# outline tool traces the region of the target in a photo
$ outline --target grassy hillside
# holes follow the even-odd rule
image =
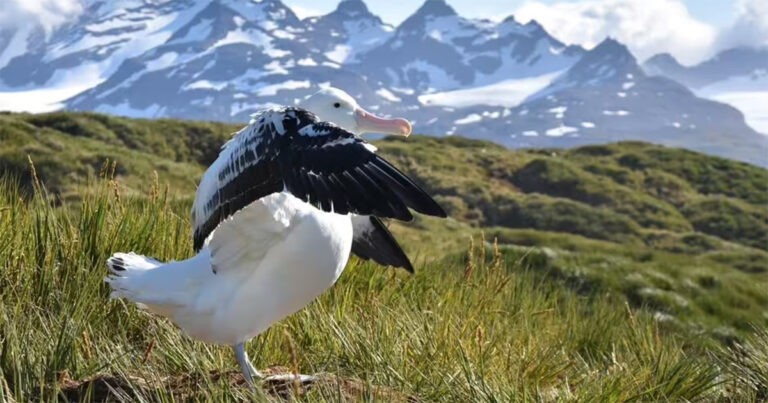
[[[630,308],[622,296],[605,289],[587,294],[576,292],[563,281],[551,281],[549,259],[538,252],[485,244],[479,239],[439,261],[418,265],[415,277],[354,260],[337,285],[306,309],[274,326],[247,346],[257,368],[281,366],[306,373],[325,373],[323,380],[303,400],[466,401],[578,400],[583,401],[641,401],[752,400],[767,397],[768,332],[755,332],[731,347],[709,346],[700,338],[669,329],[651,315]],[[157,189],[142,197],[126,196],[107,184],[85,192],[78,208],[54,207],[42,196],[26,200],[18,194],[13,183],[0,185],[0,262],[0,401],[88,401],[109,399],[146,401],[264,399],[263,391],[245,388],[229,348],[198,343],[185,337],[170,323],[118,300],[109,301],[103,261],[115,250],[133,250],[163,259],[182,259],[190,254],[191,244],[184,210]]]
[[[563,150],[511,151],[490,143],[456,138],[442,139],[415,136],[406,140],[387,140],[378,142],[381,152],[409,173],[416,176],[450,208],[452,217],[472,225],[528,228],[577,234],[596,239],[646,242],[648,231],[660,230],[676,233],[698,232],[764,250],[768,247],[768,170],[746,164],[683,150],[631,142]],[[0,113],[0,168],[21,178],[29,186],[29,158],[33,159],[42,182],[52,193],[70,195],[71,186],[81,184],[100,171],[106,160],[117,161],[117,179],[130,188],[140,188],[152,170],[156,171],[162,183],[168,183],[180,194],[191,194],[201,172],[217,156],[220,145],[239,127],[217,123],[128,119],[90,113],[58,113],[35,115]]]
[[[277,326],[251,346],[258,365],[289,364],[288,338],[300,352],[297,364],[304,372],[327,371],[352,379],[367,394],[389,390],[430,400],[517,399],[660,400],[764,397],[768,348],[768,335],[754,331],[768,325],[768,170],[688,151],[632,142],[558,150],[508,150],[487,142],[415,136],[406,140],[388,139],[376,142],[381,153],[424,185],[450,211],[449,221],[420,217],[411,223],[392,223],[393,230],[417,263],[418,275],[413,279],[357,262],[334,290],[308,309]],[[207,377],[208,370],[234,367],[226,349],[212,349],[185,339],[167,323],[115,302],[106,305],[103,261],[112,251],[133,250],[163,258],[183,258],[191,254],[188,213],[196,181],[236,126],[199,122],[134,120],[87,113],[56,113],[42,115],[0,114],[0,173],[20,180],[0,189],[0,260],[6,262],[0,278],[0,381],[0,396],[53,398],[59,393],[81,395],[90,386],[98,393],[106,384],[147,399],[190,392],[179,384],[203,383],[200,393],[218,396],[233,391],[227,377]],[[115,162],[113,182],[96,181],[106,159]],[[35,191],[30,159],[49,196],[45,203]],[[158,344],[153,356],[138,362],[150,342]],[[336,397],[337,386],[309,397]],[[78,382],[97,374],[109,375],[83,384]],[[21,359],[31,345],[36,353]]]
[[[89,113],[78,114],[60,113],[33,115],[0,113],[0,169],[20,177],[27,188],[31,185],[28,156],[34,161],[40,177],[50,192],[66,197],[73,196],[71,189],[98,175],[107,160],[117,162],[116,176],[127,186],[137,189],[146,182],[149,173],[156,171],[164,183],[170,183],[181,191],[193,190],[202,171],[202,167],[214,160],[222,143],[235,131],[235,127],[214,123],[191,123],[169,120],[135,120]]]

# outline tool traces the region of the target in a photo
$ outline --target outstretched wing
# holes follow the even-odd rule
[[[350,213],[408,220],[412,219],[409,207],[420,213],[443,217],[447,214],[430,196],[408,177],[375,153],[375,148],[360,138],[330,123],[319,121],[315,115],[303,109],[289,107],[263,111],[253,116],[251,123],[240,131],[225,145],[217,159],[205,173],[198,189],[193,207],[194,239],[195,250],[199,250],[213,230],[225,219],[254,201],[272,193],[286,191],[322,210],[342,214]]]

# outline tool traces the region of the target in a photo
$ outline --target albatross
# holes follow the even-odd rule
[[[410,178],[376,153],[377,149],[359,136],[365,132],[409,136],[412,127],[407,120],[377,117],[359,106],[353,97],[336,88],[326,88],[309,97],[298,107],[271,108],[255,113],[249,123],[224,144],[218,157],[204,174],[198,187],[192,210],[194,256],[186,260],[165,263],[133,253],[116,253],[106,261],[110,271],[106,278],[114,298],[124,298],[151,312],[168,318],[190,336],[205,342],[232,346],[242,374],[251,386],[255,379],[266,379],[252,366],[245,349],[245,343],[266,330],[274,323],[303,308],[335,283],[344,269],[351,253],[363,259],[414,272],[411,262],[380,218],[412,220],[411,210],[436,217],[447,217],[442,207]]]

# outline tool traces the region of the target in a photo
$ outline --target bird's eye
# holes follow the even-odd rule
[[[342,105],[338,102],[336,102],[332,105],[336,108],[340,108],[341,106]]]

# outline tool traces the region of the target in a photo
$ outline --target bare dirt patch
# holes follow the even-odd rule
[[[152,396],[159,393],[165,395],[170,394],[181,400],[203,399],[207,396],[206,385],[223,383],[247,393],[248,385],[239,371],[212,371],[207,374],[184,374],[165,377],[159,380],[148,380],[133,376],[121,377],[108,374],[99,374],[80,380],[73,380],[65,373],[59,378],[58,387],[62,398],[74,402],[86,401],[107,402],[133,401],[140,397]],[[303,385],[299,382],[256,382],[265,394],[279,401],[303,397],[310,393],[347,401],[356,401],[372,399],[393,402],[404,402],[413,403],[422,401],[418,397],[406,394],[387,387],[371,385],[359,379],[341,377],[330,373],[314,374],[314,382]],[[292,374],[285,367],[272,367],[262,371],[266,375],[275,375]]]

